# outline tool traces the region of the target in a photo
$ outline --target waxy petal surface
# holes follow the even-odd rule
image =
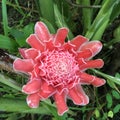
[[[31,48],[26,50],[25,51],[25,55],[27,59],[35,59],[38,55],[39,54],[37,50],[33,48]]]
[[[54,43],[56,46],[60,46],[64,44],[65,40],[66,37],[68,33],[68,29],[66,28],[62,28],[58,29],[58,30],[54,39]]]
[[[15,60],[13,66],[14,69],[22,72],[31,72],[33,69],[34,64],[32,59],[23,59],[23,60],[18,58],[18,59]]]
[[[36,94],[32,94],[28,95],[26,100],[29,107],[33,108],[37,108],[39,106],[40,98],[41,100],[40,96],[39,96]]]
[[[73,38],[70,42],[71,44],[75,45],[75,48],[73,49],[77,50],[81,47],[80,46],[88,41],[88,39],[80,35],[76,36],[78,37]]]
[[[65,96],[64,92],[61,94],[57,94],[57,92],[54,96],[55,103],[57,107],[58,111],[59,116],[60,115],[63,115],[67,110],[68,112],[68,108],[66,104],[66,94]]]
[[[80,73],[81,83],[86,84],[84,83],[88,84],[92,84],[92,85],[97,87],[101,86],[105,84],[105,80],[94,76],[92,75],[90,75],[86,73]]]
[[[82,51],[86,49],[90,49],[92,53],[92,58],[94,56],[101,51],[102,47],[102,46],[101,42],[97,41],[93,41],[89,42],[85,43],[87,44],[83,44],[83,46],[81,46],[80,50]]]
[[[74,104],[81,105],[85,105],[89,103],[89,99],[87,95],[85,95],[85,94],[81,87],[79,86],[75,86],[77,87],[72,87],[74,88],[70,89],[68,94],[70,98],[71,98],[74,103]]]
[[[103,67],[104,63],[103,60],[99,59],[95,60],[92,60],[84,62],[79,68],[81,69],[79,70],[85,70],[91,68],[99,68]]]
[[[42,42],[49,41],[50,37],[50,34],[48,29],[46,25],[42,22],[37,22],[35,26],[35,33],[37,36],[41,41]]]
[[[27,83],[27,84],[23,86],[22,91],[27,94],[31,94],[35,93],[39,91],[41,86],[41,81],[39,80],[33,80]]]
[[[85,50],[78,52],[78,56],[77,57],[78,59],[82,58],[87,59],[91,57],[92,56],[92,52],[88,49],[85,49]]]
[[[38,38],[35,34],[33,34],[29,36],[27,40],[27,42],[31,47],[41,51],[44,51],[44,45]]]

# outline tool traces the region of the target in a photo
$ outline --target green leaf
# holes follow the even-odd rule
[[[41,17],[46,19],[48,21],[54,26],[55,26],[55,22],[54,9],[54,4],[53,0],[38,0],[38,2],[41,14]]]
[[[108,25],[109,19],[106,18],[108,18],[107,14],[102,21],[97,25],[99,25],[96,30],[95,34],[93,34],[92,39],[95,40],[100,40],[103,34],[105,29],[106,29],[107,25]],[[100,26],[100,27],[99,28],[99,26]]]
[[[88,38],[92,39],[96,39],[100,40],[102,36],[103,35],[99,32],[97,31],[101,30],[102,34],[104,32],[106,28],[110,21],[110,16],[113,10],[113,9],[117,2],[116,0],[106,0],[102,2],[104,3],[103,4],[102,7],[98,13],[91,26],[87,32],[85,36]],[[95,34],[95,38],[94,36]]]
[[[15,89],[16,90],[21,91],[21,88],[19,84],[10,78],[5,76],[1,74],[0,75],[0,82],[4,84],[9,86],[10,87]]]
[[[66,113],[61,116],[58,115],[57,110],[57,108],[53,105],[55,104],[52,105],[48,103],[47,104],[45,100],[44,103],[45,101],[45,105],[42,101],[42,105],[43,103],[45,108],[46,109],[54,116],[55,120],[66,120],[66,114],[68,113]]]
[[[112,98],[111,94],[107,93],[106,97],[107,103],[107,107],[108,109],[112,107]]]
[[[19,30],[13,28],[13,29],[10,30],[11,35],[15,38],[16,41],[19,45],[21,47],[27,46],[26,39],[25,35],[23,31],[19,31]]]
[[[107,81],[108,85],[112,88],[114,89],[116,86],[114,82],[112,81]]]
[[[74,118],[67,118],[67,120],[74,120]]]
[[[119,99],[120,99],[120,95],[116,90],[112,90],[112,94],[114,98]]]
[[[4,31],[5,36],[8,36],[8,31],[9,33],[8,27],[8,23],[7,12],[6,1],[8,0],[2,0],[2,16],[3,20],[1,21],[3,21],[3,25]]]
[[[100,111],[96,108],[94,112],[97,119],[98,118],[100,117]]]
[[[114,114],[113,115],[113,111],[109,111],[108,113],[108,117],[113,118]]]
[[[90,9],[83,8],[82,11],[83,17],[82,15],[83,19],[82,17],[83,25],[84,29],[83,27],[84,33],[89,29],[89,28],[91,24],[92,16],[92,11],[94,10]],[[90,6],[90,0],[82,0],[82,5],[85,6]]]
[[[21,47],[27,47],[28,45],[26,42],[26,40],[30,35],[31,34],[35,31],[33,31],[34,29],[34,25],[35,24],[31,23],[27,25],[21,30],[20,30],[13,28],[10,30],[10,34],[14,37],[16,41],[19,45]]]
[[[36,114],[34,113],[41,114],[50,114],[50,112],[42,105],[41,104],[39,108],[32,108],[32,109],[28,107],[27,102],[26,104],[26,100],[19,99],[15,98],[17,99],[6,98],[2,98],[1,96],[0,101],[0,111],[7,112],[14,112],[27,113],[31,113]]]
[[[115,77],[120,78],[120,74],[118,72],[117,74],[116,72]]]
[[[115,4],[110,17],[110,22],[112,22],[116,17],[120,15],[120,0],[116,0],[116,4]]]
[[[64,20],[66,24],[67,22],[67,25],[71,30],[72,31],[76,30],[76,23],[73,18],[77,15],[75,15],[76,13],[76,8],[71,10],[71,7],[66,0],[54,0],[55,4],[56,6],[57,4],[57,7],[60,13],[63,17],[62,17]]]
[[[32,35],[34,31],[34,24],[32,23],[30,23],[24,27],[22,31],[24,32],[24,34],[25,38],[29,37],[31,33]]]
[[[114,34],[114,38],[118,40],[119,43],[120,39],[120,26],[119,26],[115,29]]]
[[[107,14],[103,14],[99,19],[98,21],[97,18],[96,18],[91,26],[87,32],[85,36],[91,39],[95,40],[96,39],[100,40],[105,29],[109,21],[108,17],[109,19],[109,13]],[[94,37],[95,34],[96,37]]]
[[[13,40],[12,40],[8,37],[1,35],[0,36],[0,48],[9,50],[10,51],[15,51],[16,50],[18,46],[16,42]]]
[[[115,89],[119,94],[120,92],[118,88],[114,82],[109,80],[107,80],[107,84],[112,88]]]
[[[118,113],[120,110],[120,104],[118,104],[114,107],[113,111],[114,113]]]

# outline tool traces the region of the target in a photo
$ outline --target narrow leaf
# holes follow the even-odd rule
[[[106,97],[107,103],[107,107],[109,110],[112,106],[112,98],[111,94],[107,93]]]
[[[39,2],[40,13],[41,11],[41,17],[45,18],[46,20],[50,22],[53,26],[55,26],[55,22],[54,9],[54,4],[53,0],[39,0],[38,4]]]
[[[9,87],[13,88],[18,91],[21,91],[21,88],[19,84],[10,78],[7,77],[1,74],[0,75],[0,82],[4,84],[9,86]]]
[[[45,107],[42,105],[41,104],[39,108],[34,108],[32,109],[27,106],[29,105],[27,105],[25,100],[19,99],[15,98],[17,99],[5,98],[0,98],[0,111],[7,112],[5,111],[10,112],[14,112],[27,113],[31,113],[36,114],[34,113],[41,114],[49,114],[49,112],[46,108],[45,110]]]
[[[82,11],[83,16],[82,21],[83,19],[83,25],[84,29],[83,29],[85,33],[87,30],[88,30],[91,24],[92,12],[94,10],[90,9],[83,8]],[[82,0],[82,5],[85,6],[90,6],[90,0]]]
[[[9,50],[14,51],[16,48],[17,50],[17,43],[13,40],[12,40],[8,37],[1,35],[0,36],[0,48]]]
[[[102,29],[102,33],[104,32],[106,28],[110,21],[110,17],[114,7],[116,4],[116,0],[110,0],[112,1],[108,0],[105,0],[107,1],[103,1],[103,3],[102,7],[98,13],[96,17],[91,26],[87,32],[85,36],[88,38],[93,39],[94,35],[99,36],[99,40],[102,36],[102,34],[101,35],[98,33],[101,33],[97,31],[100,29]],[[104,24],[104,26],[101,25]],[[107,23],[106,21],[107,19]]]
[[[7,13],[6,0],[2,0],[2,17],[3,21],[4,35],[7,36],[8,36],[8,22]]]

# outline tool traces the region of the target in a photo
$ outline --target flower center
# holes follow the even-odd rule
[[[56,51],[48,52],[48,50],[45,54],[45,56],[42,60],[42,66],[39,68],[42,69],[45,73],[45,75],[41,78],[44,79],[46,81],[50,84],[56,86],[58,86],[62,84],[62,85],[66,85],[72,81],[76,79],[76,73],[79,69],[76,61],[74,56],[70,53],[66,51],[65,52],[63,51]]]

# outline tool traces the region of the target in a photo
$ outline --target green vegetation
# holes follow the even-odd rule
[[[28,120],[26,119],[35,120],[97,120],[120,120],[120,59],[120,55],[119,51],[120,45],[120,0],[63,0],[25,0],[0,0],[0,9],[3,11],[0,11],[0,119],[5,120]],[[84,86],[86,92],[90,98],[90,103],[85,106],[76,106],[68,99],[68,105],[70,110],[62,116],[58,116],[55,105],[50,101],[53,101],[49,99],[41,102],[39,108],[31,109],[27,106],[26,101],[26,95],[21,92],[21,86],[25,84],[28,76],[13,71],[11,66],[15,56],[20,56],[17,49],[20,48],[29,47],[26,41],[27,37],[34,32],[34,24],[38,21],[43,21],[48,27],[51,33],[55,33],[57,29],[61,27],[65,27],[69,28],[69,33],[66,39],[70,40],[77,35],[82,35],[92,40],[100,40],[103,44],[103,48],[101,52],[97,57],[102,58],[105,63],[104,67],[100,70],[94,69],[89,70],[88,72],[105,79],[107,84],[99,88],[95,88],[91,86]]]

